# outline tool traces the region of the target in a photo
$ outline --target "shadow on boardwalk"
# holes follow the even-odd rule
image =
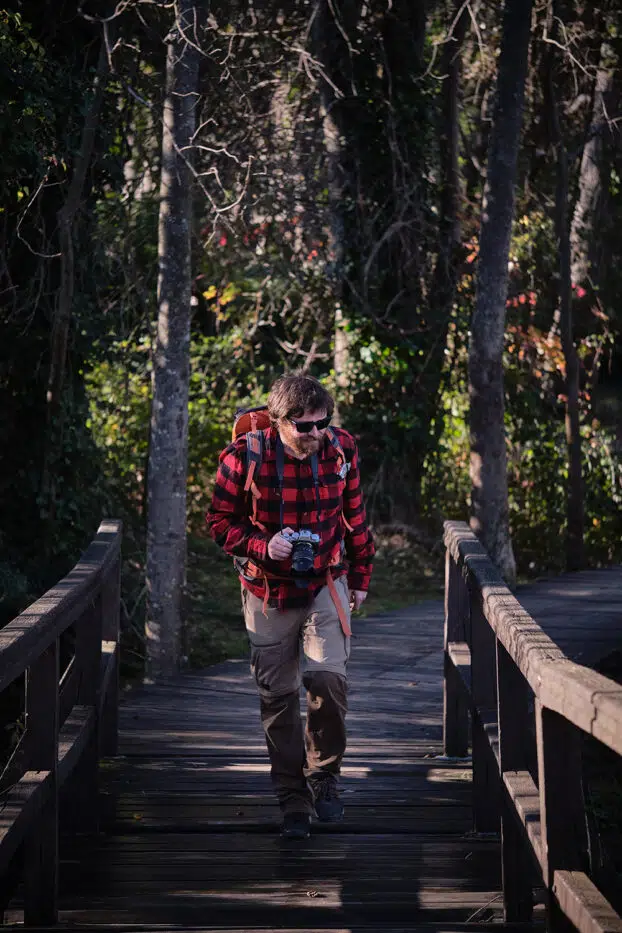
[[[64,841],[61,880],[61,921],[72,925],[185,926],[233,930],[340,930],[361,933],[381,927],[387,933],[418,929],[423,921],[438,925],[501,919],[499,851],[496,840],[473,839],[471,831],[470,764],[441,758],[443,606],[435,600],[389,615],[356,622],[350,671],[349,744],[343,778],[346,821],[334,827],[315,824],[313,838],[300,844],[278,838],[279,813],[272,794],[256,696],[245,661],[230,661],[207,670],[128,692],[121,709],[121,757],[102,764],[101,835]],[[573,576],[570,588],[551,580],[519,591],[518,596],[555,638],[565,631],[577,652],[612,646],[619,633],[608,622],[613,612],[620,619],[622,581],[604,575],[591,578]],[[592,612],[594,594],[602,612]],[[14,910],[6,920],[21,919]]]
[[[312,839],[299,844],[278,838],[279,815],[272,793],[256,698],[245,661],[231,661],[202,672],[129,692],[121,712],[121,758],[104,764],[102,779],[102,835],[67,844],[61,881],[61,919],[69,923],[238,926],[246,930],[266,928],[366,930],[424,920],[451,922],[490,918],[490,901],[499,917],[499,868],[496,842],[471,840],[470,771],[468,762],[445,762],[441,756],[443,608],[438,601],[385,617],[359,621],[352,653],[348,753],[342,779],[347,819],[337,827],[315,824]]]

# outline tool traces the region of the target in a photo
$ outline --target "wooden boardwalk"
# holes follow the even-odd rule
[[[457,922],[499,916],[500,873],[497,841],[471,839],[470,764],[441,759],[443,606],[439,601],[385,618],[358,622],[350,672],[349,752],[342,782],[347,817],[341,826],[314,825],[314,834],[308,842],[284,842],[278,837],[279,813],[273,801],[256,697],[246,661],[234,661],[157,686],[141,687],[130,692],[121,707],[121,758],[104,763],[102,771],[102,835],[62,846],[60,921],[73,924],[159,924],[241,929],[348,929],[412,929],[419,921]]]
[[[233,661],[154,686],[142,686],[127,692],[120,710],[120,755],[101,764],[101,834],[61,840],[60,923],[71,926],[182,927],[232,931],[275,930],[403,933],[423,929],[447,931],[503,919],[498,839],[473,836],[472,830],[470,761],[445,761],[442,752],[443,680],[443,607],[440,599],[385,616],[356,622],[350,673],[349,747],[343,775],[344,823],[331,826],[314,823],[312,838],[305,842],[282,841],[278,836],[279,814],[273,799],[255,692],[246,661]],[[601,572],[574,576],[559,587],[556,581],[523,588],[517,595],[542,626],[585,661],[592,639],[600,655],[621,646],[622,568]],[[19,923],[22,917],[17,903],[5,921]]]
[[[515,596],[543,629],[562,649],[569,658],[587,666],[593,666],[613,651],[622,649],[622,566],[613,566],[608,568],[564,574],[557,577],[518,587]]]

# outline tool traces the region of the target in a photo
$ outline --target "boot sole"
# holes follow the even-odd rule
[[[285,831],[281,831],[280,836],[284,839],[298,841],[309,839],[311,834],[309,830],[304,833],[300,832]]]

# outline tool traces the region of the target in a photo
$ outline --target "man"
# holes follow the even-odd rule
[[[322,821],[333,822],[343,818],[343,806],[339,797],[338,779],[346,742],[345,719],[347,703],[346,667],[350,652],[350,611],[359,609],[367,595],[375,547],[367,525],[360,487],[357,449],[354,439],[344,430],[329,427],[335,401],[317,379],[299,372],[280,377],[272,387],[267,405],[271,425],[263,431],[261,466],[248,485],[247,436],[242,434],[222,452],[207,521],[211,536],[235,560],[242,586],[243,613],[251,647],[251,670],[258,687],[261,714],[271,765],[272,779],[283,815],[282,835],[294,839],[308,838],[312,812]],[[300,544],[288,538],[292,531],[314,534],[320,539],[305,545],[313,565],[301,572]],[[300,717],[299,692],[301,681],[307,692],[307,720],[303,738]]]

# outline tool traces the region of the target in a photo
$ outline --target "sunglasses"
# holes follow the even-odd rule
[[[291,418],[288,419],[294,426],[299,433],[307,433],[311,432],[314,426],[319,430],[323,430],[329,426],[331,419],[330,415],[315,421],[307,421],[303,420],[301,421]]]

